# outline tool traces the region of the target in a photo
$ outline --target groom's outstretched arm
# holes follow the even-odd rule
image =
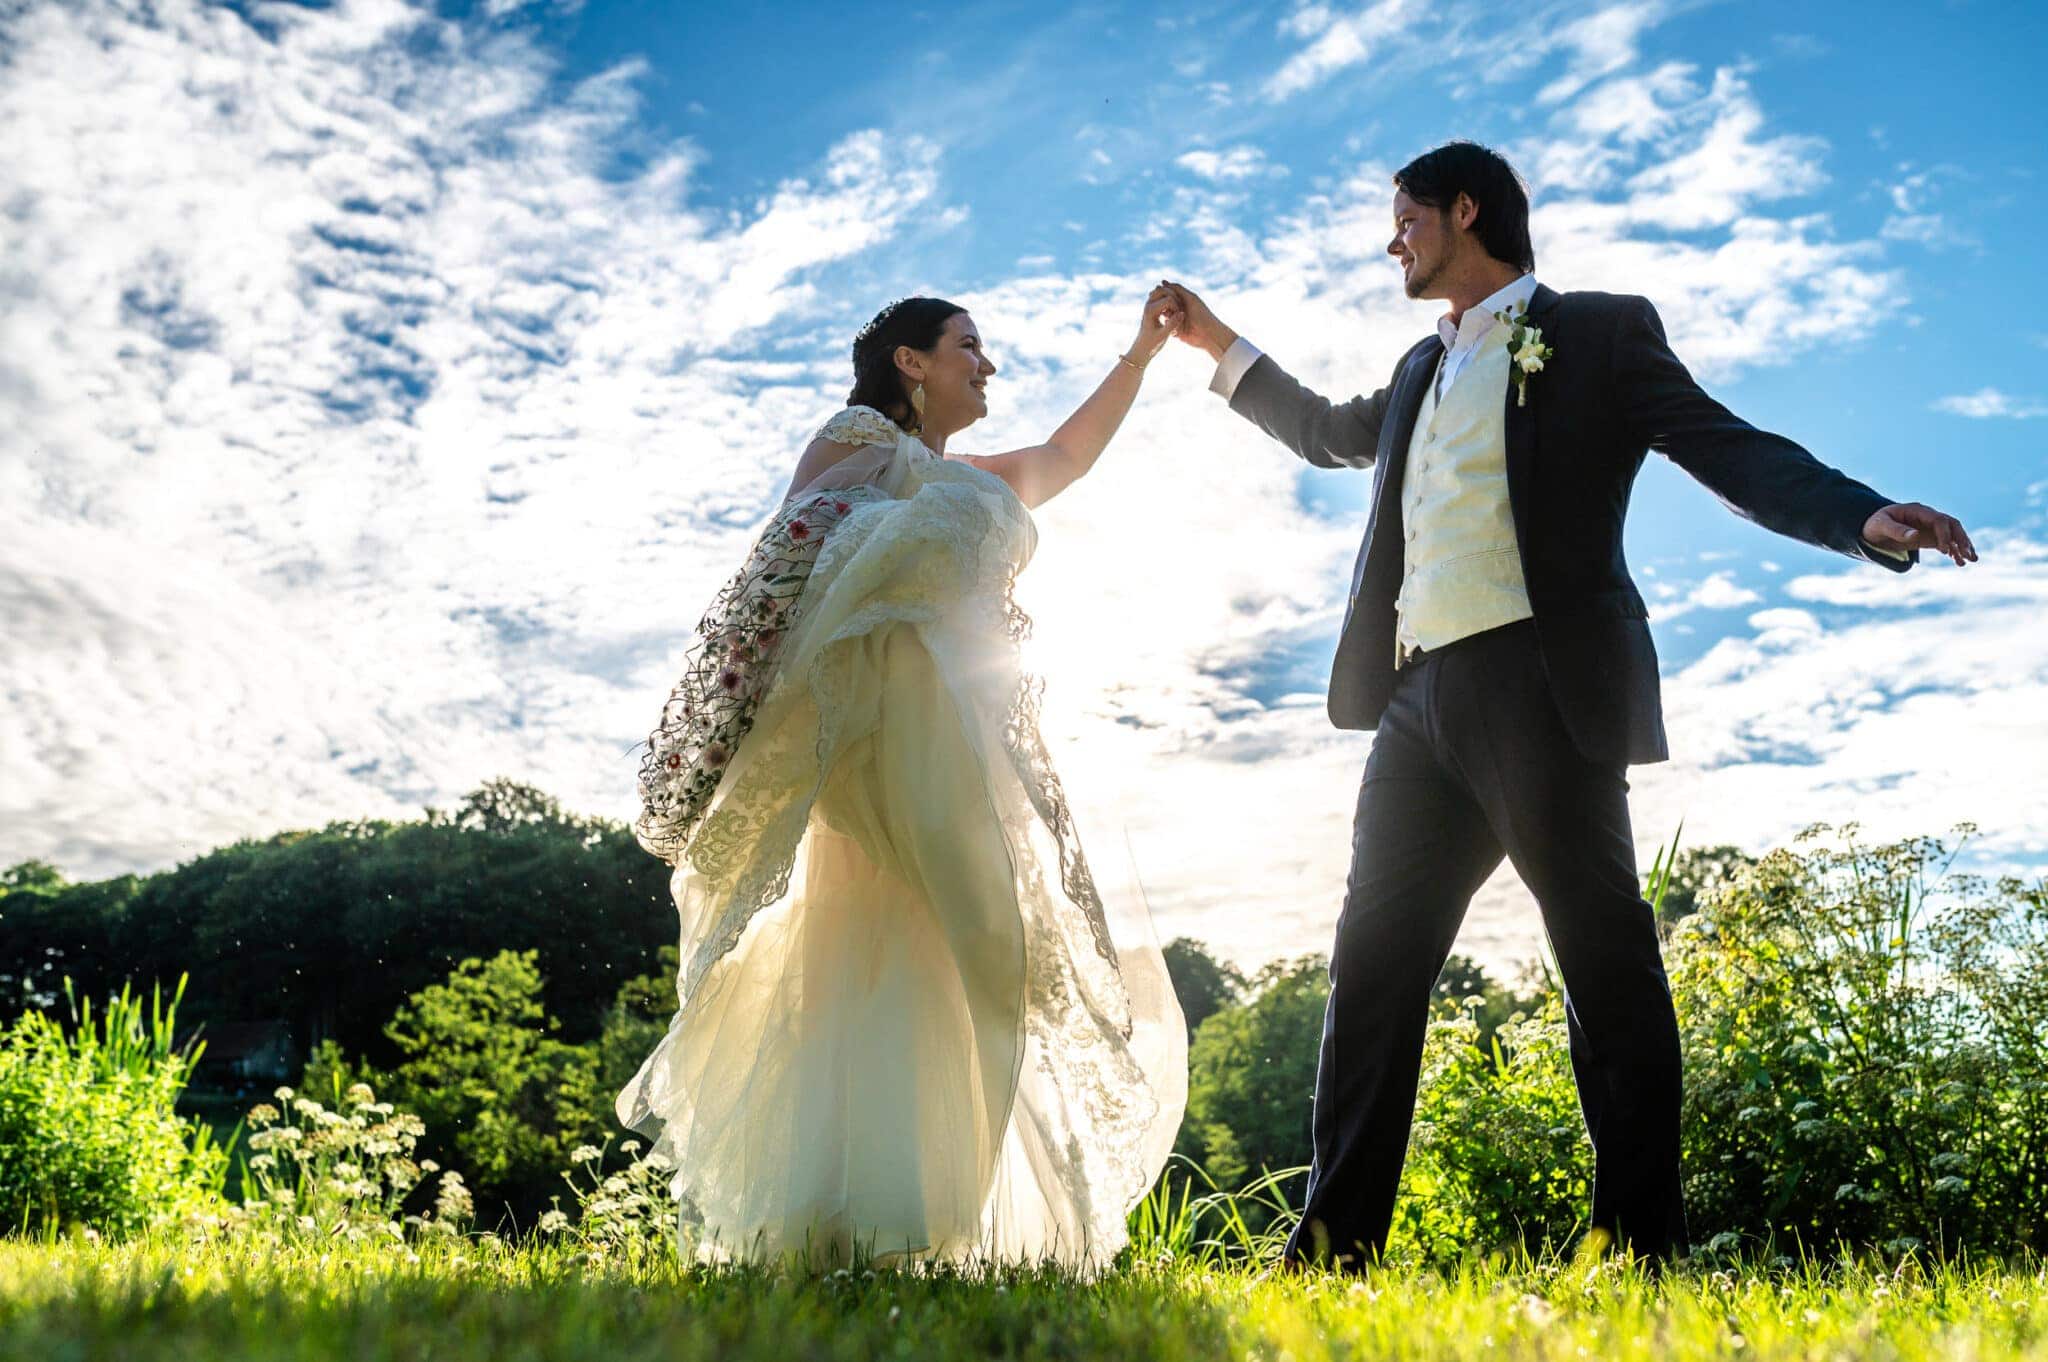
[[[1916,503],[1896,504],[1869,487],[1817,459],[1793,441],[1747,424],[1703,391],[1672,352],[1655,309],[1645,298],[1624,298],[1615,338],[1613,387],[1632,435],[1672,460],[1741,515],[1778,533],[1903,572],[1916,561],[1918,546],[1937,547],[1959,562],[1976,557],[1965,532],[1953,518]]]
[[[1212,387],[1228,400],[1230,407],[1310,463],[1321,468],[1369,468],[1374,461],[1391,389],[1383,388],[1369,397],[1361,396],[1336,404],[1305,387],[1240,337],[1235,357],[1227,351]],[[1233,356],[1239,361],[1241,376],[1227,386]]]
[[[1218,365],[1210,388],[1226,399],[1232,408],[1308,462],[1322,468],[1368,468],[1374,461],[1389,390],[1337,404],[1307,389],[1220,320],[1194,292],[1175,282],[1167,281],[1181,300],[1182,318],[1177,337],[1209,355]]]

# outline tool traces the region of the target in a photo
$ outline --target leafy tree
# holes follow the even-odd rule
[[[0,872],[0,890],[13,891],[22,890],[48,892],[63,888],[66,882],[61,872],[56,866],[42,860],[30,860],[18,863]]]
[[[1224,1007],[1203,1021],[1191,1045],[1188,1110],[1178,1150],[1202,1165],[1220,1186],[1233,1190],[1255,1174],[1308,1164],[1312,1156],[1312,1101],[1324,1010],[1328,994],[1328,965],[1322,956],[1308,956],[1268,964],[1249,983],[1247,1002]]]
[[[444,982],[422,989],[397,1010],[385,1030],[403,1058],[392,1075],[392,1096],[401,1107],[417,1112],[446,1161],[463,1170],[481,1195],[501,1198],[517,1213],[536,1214],[578,1145],[599,1141],[609,1123],[602,1121],[596,1048],[563,1043],[542,1001],[543,981],[533,952],[502,951],[488,960],[463,960]]]
[[[0,1018],[20,1010],[49,1008],[57,1004],[61,978],[72,978],[77,994],[88,998],[115,995],[130,976],[122,967],[126,953],[117,943],[120,931],[141,882],[130,876],[79,884],[69,883],[43,862],[25,862],[10,869],[0,884]],[[174,981],[180,970],[157,976],[167,983]]]
[[[501,777],[488,781],[467,796],[450,821],[464,830],[503,834],[524,828],[556,826],[575,821],[566,816],[558,801],[532,786]]]
[[[643,1062],[666,1033],[677,1009],[678,948],[667,944],[660,949],[658,969],[649,974],[631,979],[622,984],[606,1017],[598,1042],[600,1090],[606,1101],[606,1115],[611,1115],[610,1101],[634,1076]]]
[[[1237,968],[1212,956],[1204,944],[1187,937],[1179,937],[1169,942],[1161,951],[1171,982],[1184,1014],[1191,1040],[1202,1022],[1222,1008],[1238,1002],[1245,992],[1246,980]]]

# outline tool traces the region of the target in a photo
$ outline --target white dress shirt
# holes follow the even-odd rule
[[[1448,313],[1438,319],[1437,328],[1446,352],[1440,361],[1435,386],[1435,396],[1439,402],[1466,366],[1481,342],[1499,325],[1496,313],[1524,311],[1537,286],[1534,274],[1523,274],[1464,313],[1455,324]]]

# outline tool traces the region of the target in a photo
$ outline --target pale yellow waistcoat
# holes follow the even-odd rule
[[[1435,649],[1481,631],[1533,617],[1512,518],[1507,480],[1504,403],[1508,400],[1510,356],[1498,323],[1460,370],[1439,404],[1432,383],[1424,398],[1409,444],[1401,490],[1404,533],[1404,572],[1397,603],[1397,658],[1411,648]]]

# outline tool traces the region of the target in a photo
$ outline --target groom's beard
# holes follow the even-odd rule
[[[1412,299],[1422,298],[1427,290],[1432,287],[1444,269],[1444,262],[1440,260],[1432,265],[1425,267],[1418,261],[1415,267],[1404,278],[1404,290],[1407,296]]]

